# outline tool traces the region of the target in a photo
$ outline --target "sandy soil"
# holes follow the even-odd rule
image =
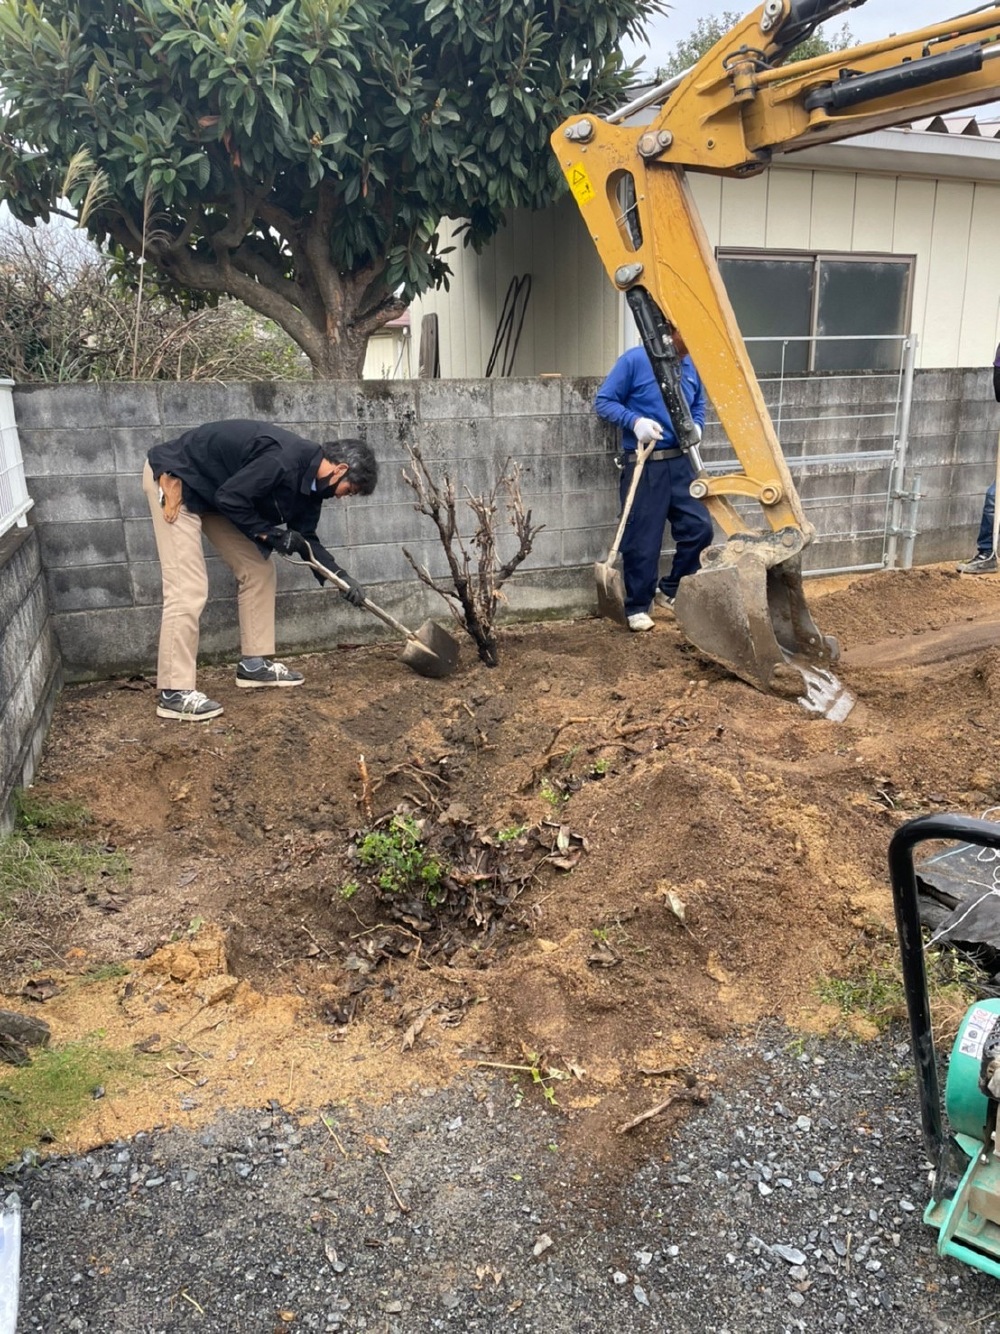
[[[467,641],[458,673],[440,682],[408,672],[391,644],[299,659],[308,682],[298,690],[239,692],[229,669],[204,670],[199,684],[225,705],[224,717],[198,728],[156,720],[152,683],[133,679],[64,691],[35,786],[39,797],[84,801],[102,841],[123,850],[133,870],[129,884],[86,893],[71,886],[6,946],[3,1005],[46,1017],[58,1043],[99,1031],[102,1041],[139,1052],[146,1078],[120,1096],[111,1088],[53,1149],[80,1149],[154,1125],[199,1125],[220,1109],[277,1102],[290,1110],[375,1099],[448,1081],[477,1062],[559,1071],[558,1098],[591,1158],[633,1151],[615,1129],[656,1100],[665,1073],[692,1069],[709,1043],[771,1015],[805,1027],[833,1022],[816,997],[816,979],[849,970],[860,943],[892,923],[885,854],[893,828],[914,814],[948,809],[976,815],[1000,800],[995,738],[999,687],[1000,580],[933,568],[808,585],[815,620],[846,649],[841,674],[860,702],[843,724],[814,720],[793,703],[762,695],[698,658],[663,611],[652,634],[630,635],[599,619],[505,629],[498,669],[483,668]],[[448,872],[443,906],[380,896],[354,855],[360,833],[401,810],[412,814]],[[50,978],[58,992],[40,1005],[21,996],[28,979]],[[123,962],[128,974],[94,981],[96,966]]]

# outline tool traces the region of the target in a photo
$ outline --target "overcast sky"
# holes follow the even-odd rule
[[[846,23],[855,37],[864,42],[944,21],[973,7],[972,3],[963,3],[959,0],[867,0],[867,3],[836,16],[825,25],[824,31],[829,39]],[[704,0],[673,0],[669,13],[649,24],[649,47],[627,51],[629,58],[634,59],[644,55],[651,66],[664,63],[665,57],[676,44],[691,33],[701,15],[717,15],[725,11],[747,13],[754,7],[737,0],[722,0],[718,3],[708,3]]]

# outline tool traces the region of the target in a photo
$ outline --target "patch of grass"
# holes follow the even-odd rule
[[[121,881],[127,878],[129,867],[123,854],[80,841],[80,835],[91,821],[83,806],[66,802],[43,802],[30,793],[21,791],[17,797],[17,816],[13,832],[0,839],[0,915],[12,901],[23,896],[51,892],[64,881],[90,888],[105,875]]]
[[[905,1015],[905,997],[901,979],[888,970],[869,968],[846,977],[821,979],[817,986],[818,995],[823,1002],[837,1006],[845,1016],[855,1015],[868,1019],[881,1031],[893,1021]]]
[[[820,999],[839,1008],[845,1016],[865,1019],[882,1031],[895,1021],[906,1019],[907,1011],[898,946],[893,933],[880,930],[871,934],[866,932],[861,946],[853,955],[855,967],[844,976],[822,978],[816,988]],[[984,976],[974,965],[948,949],[931,951],[925,955],[928,991],[936,1039],[939,1045],[952,1041],[968,1007],[980,995]]]
[[[439,859],[423,845],[419,823],[410,816],[395,815],[386,829],[368,832],[357,844],[357,858],[360,863],[375,869],[377,888],[388,894],[416,893],[434,907],[443,901],[445,892],[442,882],[447,871]]]
[[[837,1007],[847,1019],[856,1018],[866,1021],[882,1031],[895,1020],[906,1017],[906,1008],[899,955],[894,936],[879,924],[874,924],[862,932],[849,957],[849,970],[842,975],[824,977],[815,985],[820,1001]]]
[[[87,970],[81,977],[81,983],[87,984],[116,979],[129,975],[130,971],[129,967],[121,963],[109,963],[107,964],[99,965]]]
[[[32,1064],[5,1072],[0,1080],[0,1166],[10,1163],[25,1150],[53,1141],[86,1112],[99,1090],[116,1091],[140,1075],[135,1053],[116,1051],[103,1046],[95,1035],[87,1039],[57,1048],[40,1050],[32,1055]]]
[[[92,817],[83,804],[69,801],[45,800],[29,789],[21,789],[15,795],[16,824],[28,833],[79,831],[92,823]]]

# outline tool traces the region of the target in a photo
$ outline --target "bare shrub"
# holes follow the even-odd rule
[[[22,383],[125,379],[150,380],[296,379],[310,377],[309,363],[284,333],[233,300],[187,312],[154,292],[140,296],[109,260],[99,254],[80,232],[56,225],[31,229],[11,223],[0,228],[0,373]]]
[[[488,494],[476,496],[466,491],[466,504],[478,523],[468,540],[461,535],[458,519],[456,487],[446,472],[440,483],[432,476],[418,446],[406,443],[412,469],[402,475],[416,495],[415,509],[433,520],[448,562],[451,584],[439,582],[404,548],[404,554],[422,582],[445,600],[456,621],[474,640],[480,658],[488,668],[498,665],[496,620],[499,604],[506,600],[501,588],[530,553],[534,539],[544,526],[531,524],[531,511],[524,508],[520,488],[521,466],[508,459]],[[497,534],[501,501],[518,546],[507,560],[500,560]]]

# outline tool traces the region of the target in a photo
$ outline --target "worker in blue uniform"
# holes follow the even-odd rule
[[[681,579],[699,569],[701,552],[713,541],[713,525],[705,505],[689,494],[694,472],[687,453],[680,448],[661,391],[643,346],[628,349],[617,361],[597,392],[594,407],[599,416],[621,429],[622,463],[619,498],[623,506],[635,464],[637,444],[656,443],[644,466],[620,547],[626,596],[625,611],[630,630],[638,632],[652,630],[654,623],[649,613],[654,603],[671,608]],[[705,422],[705,397],[702,382],[679,334],[674,330],[673,340],[680,358],[681,389],[699,433]],[[676,549],[669,572],[661,579],[658,566],[667,523]]]

